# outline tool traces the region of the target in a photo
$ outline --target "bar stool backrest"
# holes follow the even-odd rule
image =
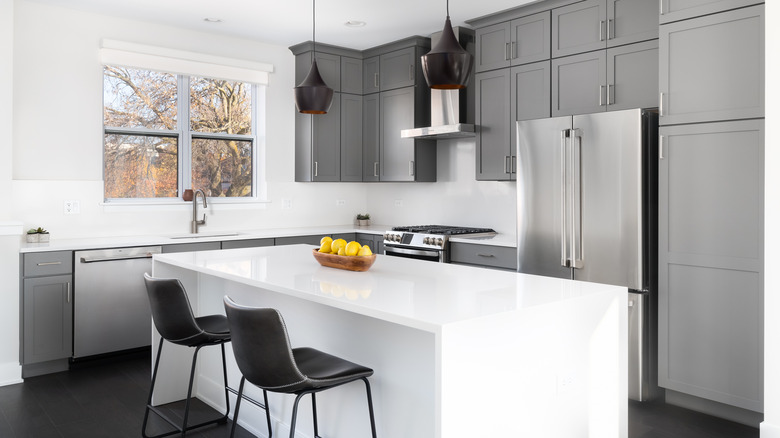
[[[185,289],[178,279],[154,278],[145,273],[144,278],[150,303],[152,316],[155,327],[162,337],[172,343],[189,346],[193,340],[199,337],[203,332],[195,320]]]
[[[226,296],[224,300],[226,312],[232,336],[232,348],[238,367],[245,378],[254,385],[264,389],[280,392],[286,392],[299,386],[308,379],[298,368],[294,360],[285,323],[281,315],[276,309],[247,307],[237,304]]]

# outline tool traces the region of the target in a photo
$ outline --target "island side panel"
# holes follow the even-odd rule
[[[201,273],[197,277],[197,314],[224,313],[223,296],[228,295],[237,302],[245,305],[278,308],[285,319],[293,347],[310,346],[372,368],[376,371],[370,379],[379,436],[414,438],[436,438],[436,404],[435,341],[433,333],[410,328],[298,298]],[[318,416],[321,435],[348,438],[365,438],[370,432],[364,384],[356,382],[317,395]],[[218,349],[202,352],[197,383],[197,394],[211,405],[223,409],[224,397],[221,391],[221,366]],[[268,394],[275,436],[289,436],[289,424],[294,396]],[[264,412],[248,403],[243,403],[239,423],[257,435],[266,436]],[[311,438],[311,404],[308,398],[299,404],[297,431]],[[227,343],[229,386],[238,389],[240,373],[233,360],[231,345]],[[262,401],[262,392],[248,385],[248,395]],[[339,299],[359,300],[362,296],[345,292]],[[235,400],[231,395],[231,404],[235,406]],[[303,278],[299,281],[313,281]]]
[[[627,293],[625,289],[607,286],[605,293],[588,295],[530,307],[518,304],[519,310],[509,311],[501,315],[448,325],[443,328],[441,342],[442,436],[477,436],[486,437],[503,436],[561,438],[597,437],[608,438],[627,438],[627,350],[626,319]],[[568,297],[573,291],[562,284],[562,289],[548,292]]]

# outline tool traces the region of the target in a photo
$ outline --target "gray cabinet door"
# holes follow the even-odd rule
[[[323,80],[329,88],[333,88],[335,92],[339,92],[341,83],[341,61],[340,56],[317,52],[316,54],[317,66]],[[311,52],[306,52],[296,56],[295,69],[295,84],[298,85],[303,81],[310,70],[312,57]]]
[[[275,245],[278,246],[298,244],[306,244],[315,245],[319,246],[322,236],[323,235],[308,235],[304,236],[297,236],[279,237],[275,238]]]
[[[363,169],[363,181],[379,181],[380,127],[380,107],[379,105],[380,97],[379,93],[363,96],[363,147],[362,151]]]
[[[334,93],[332,104],[327,114],[306,115],[311,121],[313,132],[311,139],[311,152],[312,156],[311,181],[339,181],[341,175],[340,168],[341,128],[341,97],[339,93]]]
[[[380,91],[379,82],[379,56],[375,56],[363,60],[363,94],[375,93]]]
[[[380,75],[379,79],[381,92],[382,91],[411,86],[415,85],[415,71],[417,64],[416,50],[414,46],[407,48],[380,55]]]
[[[509,92],[510,88],[511,69],[500,69],[476,74],[474,84],[476,88],[475,95],[476,106],[475,117],[475,123],[477,127],[476,158],[476,180],[510,180],[512,176],[512,159],[510,151],[510,135],[512,131],[510,124],[511,97]]]
[[[552,58],[606,48],[607,18],[607,8],[604,0],[588,0],[552,10]]]
[[[475,32],[476,45],[475,50],[475,72],[482,72],[510,66],[510,54],[509,56],[511,37],[510,22],[505,22],[477,29]]]
[[[361,94],[363,93],[363,61],[359,59],[342,56],[341,59],[341,73],[340,82],[341,80],[340,90],[342,93]]]
[[[162,245],[162,253],[172,253],[187,252],[200,251],[217,250],[221,249],[221,243],[217,241],[215,242],[208,242],[186,243],[182,244]]]
[[[73,312],[71,284],[73,278],[69,275],[60,275],[47,277],[29,278],[23,280],[23,353],[22,364],[36,363],[72,357]]]
[[[395,90],[380,92],[380,181],[414,181],[415,140],[411,138],[401,138],[400,131],[414,126],[415,119],[414,108],[415,99],[414,92],[414,86]]]
[[[606,50],[596,51],[552,60],[552,116],[594,113],[606,110]]]
[[[660,125],[764,117],[764,6],[760,5],[673,23],[660,26],[659,53]]]
[[[715,13],[752,5],[763,3],[763,0],[660,0],[660,23],[662,24]]]
[[[611,47],[658,38],[659,13],[657,2],[644,0],[607,0],[607,46]]]
[[[551,51],[551,15],[549,10],[539,13],[513,20],[510,24],[511,26],[511,36],[510,49],[511,65],[520,65],[545,60],[550,58]]]
[[[363,97],[359,95],[345,94],[341,93],[341,145],[340,152],[341,160],[340,167],[341,172],[340,181],[362,181],[363,177],[363,161],[362,157],[363,141]]]
[[[649,108],[658,106],[658,40],[653,40],[639,43],[607,49],[607,107],[609,111],[613,111],[634,108]]]
[[[270,246],[274,246],[274,238],[261,238],[259,239],[253,239],[237,240],[223,241],[221,244],[221,249],[249,248]]]
[[[512,99],[511,116],[512,121],[550,117],[551,73],[551,61],[543,61],[511,68],[511,89],[510,94]]]
[[[762,411],[763,277],[763,192],[764,122],[760,120],[739,121],[660,127],[661,141],[659,174],[659,385],[665,388],[758,412]]]

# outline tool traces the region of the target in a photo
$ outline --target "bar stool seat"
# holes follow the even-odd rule
[[[232,339],[227,318],[222,315],[213,315],[194,317],[185,289],[178,279],[170,279],[154,278],[144,273],[154,325],[161,336],[153,370],[151,383],[142,428],[142,437],[147,438],[159,438],[176,434],[185,437],[188,431],[208,425],[226,423],[230,410],[228,391],[224,344]],[[152,405],[152,398],[164,341],[176,344],[195,348],[193,355],[183,421],[179,424],[158,408]],[[192,425],[188,425],[190,403],[198,353],[202,347],[216,345],[221,346],[224,385],[225,389],[226,413],[220,417]],[[153,412],[175,428],[175,431],[149,436],[146,431],[150,412]]]
[[[374,375],[372,369],[309,347],[292,348],[284,321],[278,310],[270,308],[256,308],[239,305],[225,295],[224,302],[232,337],[232,346],[237,365],[242,374],[233,420],[232,438],[237,421],[245,380],[262,389],[267,402],[267,391],[296,395],[292,415],[290,430],[290,438],[294,438],[298,405],[301,398],[307,394],[311,394],[314,431],[315,438],[319,438],[316,403],[316,393],[358,380],[362,380],[366,388],[372,437],[376,438],[376,430],[370,386],[367,377]],[[266,410],[270,438],[272,434],[270,427],[270,413]]]

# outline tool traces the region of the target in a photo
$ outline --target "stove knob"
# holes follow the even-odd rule
[[[384,234],[384,236],[383,234],[384,240],[388,240],[389,236],[388,234]]]
[[[401,242],[401,236],[396,234],[395,236],[394,234],[394,241],[399,242]]]
[[[443,246],[443,240],[442,238],[438,238],[437,240],[436,238],[436,244],[439,246]]]
[[[429,237],[425,237],[423,240],[424,245],[425,244],[429,244],[430,243],[430,239]]]

